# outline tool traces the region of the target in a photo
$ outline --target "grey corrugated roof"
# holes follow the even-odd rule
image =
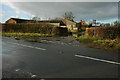
[[[22,19],[16,18],[10,18],[16,21],[18,23],[25,23],[33,21],[33,20]]]
[[[65,22],[69,20],[65,19],[57,19],[59,20],[54,19],[52,20],[40,20],[36,22],[43,23],[60,23],[60,25],[64,26],[68,23]],[[34,20],[21,19],[17,18],[10,18],[14,20],[18,23],[26,23],[34,21]],[[76,22],[71,21],[70,22],[74,23]]]

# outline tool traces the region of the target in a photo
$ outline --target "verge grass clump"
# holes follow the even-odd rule
[[[118,44],[115,40],[111,40],[105,39],[106,40],[102,39],[104,40],[96,40],[92,43],[95,43],[102,46],[107,49],[107,48],[110,49],[114,49],[117,44]]]

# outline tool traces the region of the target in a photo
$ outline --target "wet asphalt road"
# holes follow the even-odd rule
[[[59,41],[53,42],[51,41],[47,42],[45,41],[41,43],[31,42],[29,42],[21,40],[15,40],[11,38],[7,38],[3,37],[2,41],[2,55],[3,61],[2,59],[3,73],[3,77],[12,78],[16,78],[16,77],[20,78],[29,77],[51,78],[117,78],[118,76],[118,68],[119,64],[116,64],[92,59],[86,58],[87,55],[87,57],[89,57],[102,60],[106,60],[115,62],[119,62],[118,59],[118,55],[111,52],[99,49],[90,48],[82,44],[78,45],[80,46],[77,45],[62,43]],[[85,57],[78,57],[74,55],[76,55],[86,56]]]

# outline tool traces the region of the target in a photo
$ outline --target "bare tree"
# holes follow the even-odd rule
[[[41,20],[39,19],[41,18],[36,16],[31,18],[33,19],[31,20],[37,21]]]
[[[63,14],[63,18],[67,19],[71,19],[75,18],[72,12],[70,11],[71,12],[66,12]]]
[[[114,21],[114,26],[120,26],[120,22],[118,21]]]

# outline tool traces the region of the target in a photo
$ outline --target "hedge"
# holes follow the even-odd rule
[[[115,39],[116,37],[120,37],[120,26],[116,27],[96,27],[96,29],[94,28],[87,28],[85,34],[85,35],[90,36],[94,36],[108,39]],[[94,33],[95,30],[95,35]]]
[[[16,32],[23,33],[34,33],[47,34],[60,35],[64,35],[68,34],[67,28],[58,27],[50,24],[42,23],[21,23],[17,24],[6,24],[6,28],[5,31],[7,32],[11,32],[18,33]]]
[[[34,24],[30,23],[32,24],[28,23],[30,24],[26,23],[21,23],[19,24],[7,24],[6,27],[6,32],[17,32],[30,33],[38,33],[45,34],[49,34],[53,31],[52,30],[53,25],[47,24],[43,23],[45,24],[36,24],[32,23]]]

